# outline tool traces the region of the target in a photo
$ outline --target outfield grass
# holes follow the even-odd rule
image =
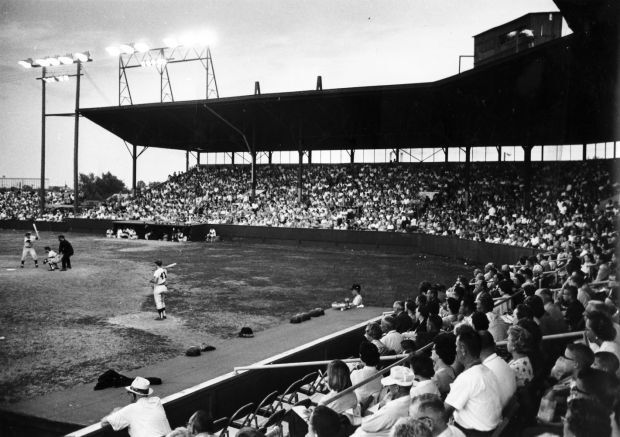
[[[40,267],[36,270],[28,259],[24,270],[19,269],[23,232],[0,230],[0,338],[0,403],[10,403],[81,383],[95,382],[98,375],[109,368],[124,372],[182,354],[187,347],[207,343],[215,345],[237,334],[241,326],[250,326],[255,332],[288,321],[290,315],[316,307],[328,307],[333,301],[345,298],[353,281],[362,284],[362,294],[367,305],[391,306],[393,300],[414,296],[421,280],[451,284],[458,274],[469,274],[472,268],[453,260],[422,255],[346,249],[334,246],[317,247],[226,242],[210,244],[106,239],[82,234],[65,234],[77,252],[72,259],[75,268],[66,272],[48,272],[42,262],[45,244],[57,248],[56,235],[44,232],[36,246]],[[169,270],[168,321],[154,321],[156,314],[149,280],[153,272],[155,259],[179,265]]]

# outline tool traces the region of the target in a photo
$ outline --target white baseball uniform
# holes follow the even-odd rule
[[[37,261],[37,256],[36,252],[34,248],[34,241],[39,238],[35,237],[37,236],[30,235],[24,237],[24,243],[22,255],[21,260],[23,262],[29,254],[31,256],[33,260]]]
[[[61,262],[61,256],[59,256],[52,248],[47,254],[47,261],[51,269],[59,268],[58,267],[57,263]]]
[[[167,283],[167,270],[162,267],[158,267],[154,273],[155,283],[153,292],[156,306],[157,309],[160,310],[165,308],[165,302],[163,293],[167,291],[166,281]]]

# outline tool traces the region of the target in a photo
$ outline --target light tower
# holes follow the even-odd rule
[[[160,102],[174,102],[174,97],[170,75],[168,71],[168,64],[200,61],[205,71],[205,99],[220,98],[209,44],[214,40],[213,34],[206,32],[196,34],[186,34],[179,38],[164,38],[164,47],[151,48],[144,42],[130,43],[107,47],[107,52],[114,56],[118,56],[119,62],[118,74],[119,78],[119,106],[128,105],[134,105],[127,75],[127,70],[135,68],[145,68],[154,67],[160,76]],[[143,145],[142,151],[138,152],[137,144],[129,146],[125,141],[126,147],[132,159],[133,166],[132,185],[133,192],[136,193],[136,181],[137,159],[148,147]],[[186,162],[188,162],[189,151],[186,151]],[[196,157],[199,161],[199,151]]]
[[[106,49],[110,54],[119,58],[119,106],[134,104],[127,75],[127,70],[135,68],[143,68],[154,67],[160,76],[160,102],[174,102],[174,95],[167,65],[175,63],[201,62],[205,71],[205,99],[220,98],[210,49],[207,43],[208,38],[199,36],[194,38],[185,37],[181,39],[169,38],[164,39],[165,47],[151,48],[144,42],[121,44],[117,46],[111,46]]]
[[[42,107],[41,130],[41,170],[40,193],[40,210],[41,216],[44,212],[45,206],[45,172],[46,116],[74,116],[74,213],[76,213],[79,205],[78,168],[79,120],[80,80],[82,73],[82,63],[91,62],[92,58],[89,51],[84,51],[60,56],[58,55],[34,59],[30,58],[18,62],[18,64],[27,69],[34,68],[41,68],[42,74],[37,80],[41,80],[42,86]],[[75,108],[74,113],[54,114],[46,114],[46,84],[48,83],[68,81],[70,77],[76,77],[76,85]],[[76,72],[69,74],[68,70],[74,65],[76,66]]]

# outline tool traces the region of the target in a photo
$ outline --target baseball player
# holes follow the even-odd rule
[[[50,272],[58,269],[58,263],[61,262],[61,256],[59,255],[53,250],[48,246],[47,245],[44,249],[46,252],[46,256],[48,257],[43,260],[44,264],[48,264]]]
[[[156,306],[158,313],[158,317],[154,320],[166,320],[166,315],[165,302],[164,293],[167,292],[167,272],[166,268],[162,267],[162,260],[156,260],[155,263],[157,267],[150,282],[154,284],[153,293]]]
[[[38,263],[37,256],[36,252],[34,248],[34,241],[39,239],[38,235],[36,236],[32,236],[31,232],[26,232],[24,238],[24,243],[21,260],[21,268],[24,268],[24,263],[27,256],[30,255],[34,262],[36,268],[38,268]]]

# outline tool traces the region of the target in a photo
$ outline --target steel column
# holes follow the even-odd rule
[[[136,145],[132,145],[133,149],[132,158],[132,190],[134,195],[136,195],[136,184],[137,162],[137,147]]]
[[[302,197],[302,181],[303,177],[302,173],[303,157],[304,152],[301,148],[301,141],[299,145],[298,155],[299,159],[298,168],[297,188],[298,194],[298,201],[300,201],[301,203]]]
[[[77,214],[79,203],[79,186],[78,182],[79,142],[79,112],[80,90],[81,68],[81,61],[77,61],[76,88],[75,112],[74,133],[74,214]]]
[[[252,150],[251,154],[252,158],[251,167],[251,198],[252,202],[255,198],[256,194],[256,154],[255,150]]]
[[[582,159],[584,162],[587,158],[587,144],[585,143],[583,143],[582,148]],[[596,156],[596,153],[595,154]]]
[[[45,207],[45,168],[46,166],[45,161],[46,155],[45,151],[46,141],[46,82],[44,79],[46,76],[46,69],[44,66],[42,69],[42,104],[41,133],[41,166],[40,197],[40,214],[43,215]]]

